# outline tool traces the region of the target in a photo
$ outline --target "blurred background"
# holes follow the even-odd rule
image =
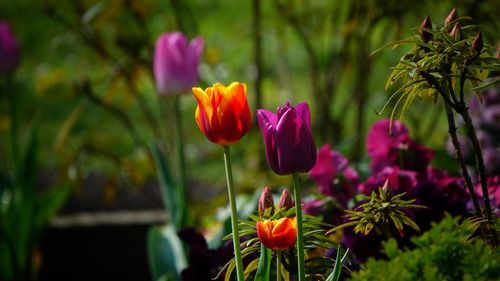
[[[0,260],[5,261],[5,254],[14,246],[22,254],[18,259],[27,261],[36,271],[38,280],[110,280],[150,280],[146,248],[146,233],[149,226],[165,223],[169,216],[164,212],[153,159],[149,151],[150,144],[157,139],[163,140],[163,150],[175,170],[174,152],[173,103],[156,92],[152,68],[155,41],[161,33],[180,30],[190,38],[201,36],[206,42],[199,70],[202,88],[220,82],[242,81],[248,84],[247,96],[253,113],[258,108],[274,109],[288,100],[293,103],[306,101],[310,104],[314,135],[318,147],[326,143],[344,154],[359,171],[369,173],[365,144],[367,131],[375,121],[390,115],[390,109],[377,116],[390,94],[383,89],[391,68],[407,49],[403,48],[369,55],[387,43],[413,35],[425,16],[442,20],[455,5],[461,15],[471,16],[482,29],[485,43],[496,46],[500,37],[500,2],[493,0],[475,1],[345,0],[339,1],[279,0],[217,1],[195,0],[134,1],[120,0],[99,1],[71,0],[2,0],[0,4],[0,20],[9,24],[20,48],[20,63],[13,72],[2,75],[0,110],[0,155],[2,208],[9,199],[5,186],[12,185],[11,175],[16,174],[23,188],[33,190],[30,199],[20,207],[12,219],[2,218],[2,237],[15,237],[14,241],[0,244]],[[194,123],[195,99],[188,93],[181,100],[187,158],[188,200],[194,226],[208,235],[220,225],[221,207],[226,206],[226,190],[221,148],[208,142]],[[239,194],[252,195],[265,185],[286,186],[289,179],[274,176],[267,167],[263,145],[258,126],[254,125],[250,133],[232,148],[235,181]],[[457,172],[456,165],[446,151],[447,129],[442,109],[417,101],[404,120],[414,139],[434,149],[437,155],[433,165]],[[3,261],[0,272],[14,269]],[[11,141],[11,134],[16,134],[15,146]]]

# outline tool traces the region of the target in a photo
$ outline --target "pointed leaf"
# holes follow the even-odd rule
[[[166,274],[172,277],[176,281],[180,280],[180,272],[187,267],[186,255],[181,241],[177,235],[175,228],[171,225],[161,227],[153,226],[149,229],[147,237],[148,255],[148,261],[153,280],[157,280]]]

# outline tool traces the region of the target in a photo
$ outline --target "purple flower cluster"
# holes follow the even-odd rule
[[[341,153],[331,150],[330,144],[325,144],[319,149],[316,163],[310,172],[311,177],[319,187],[320,193],[327,196],[335,197],[337,201],[342,207],[347,208],[347,203],[357,192],[359,181],[358,173],[348,165],[348,161]]]
[[[319,150],[316,164],[310,173],[311,178],[319,187],[320,193],[332,199],[338,203],[327,209],[324,199],[317,199],[305,203],[304,212],[329,218],[327,222],[337,224],[342,221],[341,217],[331,219],[331,214],[342,214],[338,211],[339,207],[345,209],[352,204],[355,194],[362,193],[367,195],[382,186],[388,179],[395,193],[407,192],[406,199],[417,199],[416,204],[427,206],[429,209],[417,209],[409,214],[423,230],[430,228],[430,222],[440,220],[446,212],[455,215],[466,215],[469,197],[461,178],[449,175],[446,171],[432,167],[431,162],[434,157],[434,153],[431,149],[412,140],[406,127],[400,121],[392,121],[392,127],[389,120],[380,120],[374,124],[368,134],[367,141],[367,150],[371,160],[370,166],[371,174],[364,182],[360,182],[357,172],[348,165],[348,160],[338,152],[332,151],[329,145],[325,145]],[[352,229],[346,228],[344,232],[343,243],[352,250],[360,261],[364,261],[370,256],[378,255],[379,243],[383,238],[376,233],[372,233],[368,236],[354,235]]]
[[[488,176],[500,175],[500,85],[495,88],[492,88],[482,93],[481,100],[474,96],[471,101],[469,110],[480,144],[485,165],[486,172]],[[459,141],[464,155],[470,165],[474,165],[474,155],[470,143],[465,135],[459,135]],[[450,154],[454,155],[454,148],[449,140],[448,149]],[[462,125],[461,120],[457,120],[458,126]]]

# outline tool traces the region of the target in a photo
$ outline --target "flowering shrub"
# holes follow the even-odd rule
[[[500,254],[487,246],[481,239],[469,244],[463,242],[468,234],[467,228],[461,225],[458,219],[448,216],[439,223],[434,225],[431,230],[418,237],[411,239],[414,245],[413,249],[400,249],[393,238],[384,244],[384,252],[388,260],[378,260],[370,259],[362,270],[354,272],[350,280],[358,281],[371,280],[396,281],[417,280],[498,280],[498,273],[500,269]]]
[[[373,125],[368,134],[367,141],[367,149],[371,159],[371,174],[365,181],[360,182],[356,171],[347,165],[349,161],[338,152],[332,151],[328,145],[323,146],[318,153],[318,161],[310,173],[312,180],[318,185],[320,193],[328,199],[315,199],[305,203],[304,210],[307,214],[324,216],[327,222],[337,225],[343,221],[341,209],[347,209],[347,206],[356,206],[360,203],[355,195],[359,193],[369,195],[380,188],[387,180],[390,184],[393,193],[398,194],[405,192],[403,199],[416,199],[416,204],[428,207],[424,209],[413,209],[406,212],[422,230],[428,230],[431,222],[441,220],[447,212],[453,215],[467,215],[467,209],[469,198],[461,178],[452,176],[445,171],[432,167],[431,162],[435,154],[431,149],[412,140],[406,127],[402,122],[393,121],[391,129],[389,120],[380,120]],[[371,233],[366,236],[356,235],[351,228],[343,229],[343,242],[356,256],[360,261],[365,261],[368,256],[379,256],[378,246],[383,239],[387,238],[384,233],[377,232]],[[396,226],[389,231],[396,235],[401,229]],[[405,236],[416,232],[409,230]],[[397,239],[408,241],[403,236]],[[336,202],[327,204],[330,200]]]

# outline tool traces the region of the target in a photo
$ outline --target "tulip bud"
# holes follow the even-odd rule
[[[472,44],[472,49],[479,53],[480,53],[483,48],[483,44],[482,33],[480,32],[478,32]]]
[[[431,34],[428,30],[433,30],[432,29],[432,23],[429,16],[426,16],[419,29],[419,32],[422,37],[422,40],[426,43],[430,41],[431,38],[432,40],[432,32]],[[427,30],[425,29],[429,29]]]
[[[279,209],[285,208],[287,210],[293,208],[295,204],[293,202],[291,198],[290,194],[287,189],[284,189],[281,196],[279,201],[278,208]]]
[[[457,9],[455,6],[451,11],[447,17],[445,21],[445,27],[447,28],[451,27],[451,26],[453,23],[457,18]]]
[[[265,186],[261,193],[261,195],[258,204],[258,208],[260,218],[261,217],[266,213],[267,209],[272,208],[273,210],[274,206],[273,196],[269,187]]]
[[[461,28],[459,24],[457,22],[454,27],[450,33],[450,36],[455,39],[456,42],[462,38],[461,32]]]
[[[5,73],[10,73],[14,71],[18,65],[20,61],[20,52],[18,44],[16,39],[14,35],[11,30],[10,26],[4,21],[0,21],[0,74]]]

